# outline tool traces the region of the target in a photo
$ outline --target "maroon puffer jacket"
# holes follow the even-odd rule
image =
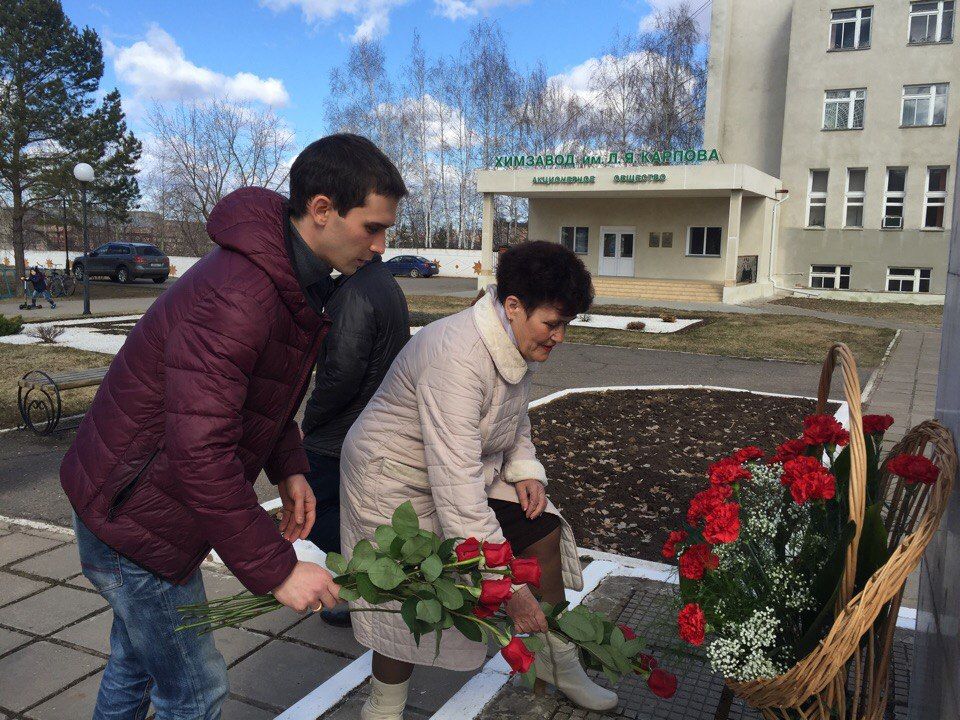
[[[80,520],[101,540],[134,562],[173,582],[185,581],[213,547],[248,590],[266,593],[282,583],[297,561],[291,544],[282,538],[270,516],[261,508],[252,485],[262,468],[274,484],[289,475],[310,470],[293,417],[303,396],[319,345],[329,324],[307,305],[288,257],[285,200],[273,191],[246,187],[227,196],[213,209],[206,228],[218,247],[198,262],[155,302],[137,324],[115,358],[61,466],[61,482]]]

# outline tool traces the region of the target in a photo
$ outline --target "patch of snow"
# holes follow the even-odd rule
[[[664,334],[673,333],[688,327],[701,323],[702,319],[679,319],[669,323],[664,321],[659,317],[637,317],[610,315],[601,315],[589,313],[585,315],[588,319],[575,318],[569,325],[573,326],[594,327],[612,329],[626,330],[628,324],[639,321],[645,324],[644,330],[637,332]]]

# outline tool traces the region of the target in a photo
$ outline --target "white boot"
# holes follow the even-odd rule
[[[546,641],[543,649],[535,655],[536,678],[552,684],[574,703],[584,709],[601,712],[614,709],[618,703],[618,697],[615,693],[596,684],[587,675],[580,663],[576,646],[571,643],[566,643],[553,635],[548,633],[537,635]]]
[[[398,684],[391,684],[383,683],[371,676],[370,685],[370,693],[360,712],[360,720],[402,720],[404,710],[408,695],[409,680]]]

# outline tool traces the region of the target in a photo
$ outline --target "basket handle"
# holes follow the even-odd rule
[[[855,360],[848,346],[843,343],[834,343],[828,352],[823,364],[818,390],[817,413],[823,413],[826,409],[834,369],[838,363],[842,374],[844,395],[849,411],[849,433],[850,469],[848,495],[849,518],[855,525],[854,537],[847,549],[845,566],[838,599],[838,609],[843,608],[852,598],[856,579],[858,550],[866,502],[866,449],[862,423],[861,394],[860,383]]]

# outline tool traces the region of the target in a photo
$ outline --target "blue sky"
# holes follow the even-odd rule
[[[331,68],[343,63],[356,36],[377,36],[383,41],[392,77],[407,59],[414,31],[419,30],[428,59],[455,53],[467,36],[471,24],[480,16],[498,20],[505,34],[514,63],[523,69],[543,60],[549,75],[576,74],[576,67],[608,50],[615,29],[630,33],[649,20],[654,9],[679,4],[677,0],[345,0],[133,0],[64,0],[64,9],[75,24],[92,26],[103,39],[107,55],[103,89],[119,87],[134,131],[143,132],[142,113],[154,100],[166,102],[217,95],[226,89],[236,97],[273,105],[295,131],[299,147],[327,131],[323,111]],[[709,6],[699,14],[704,26],[709,23]],[[690,0],[695,9],[705,3]]]

